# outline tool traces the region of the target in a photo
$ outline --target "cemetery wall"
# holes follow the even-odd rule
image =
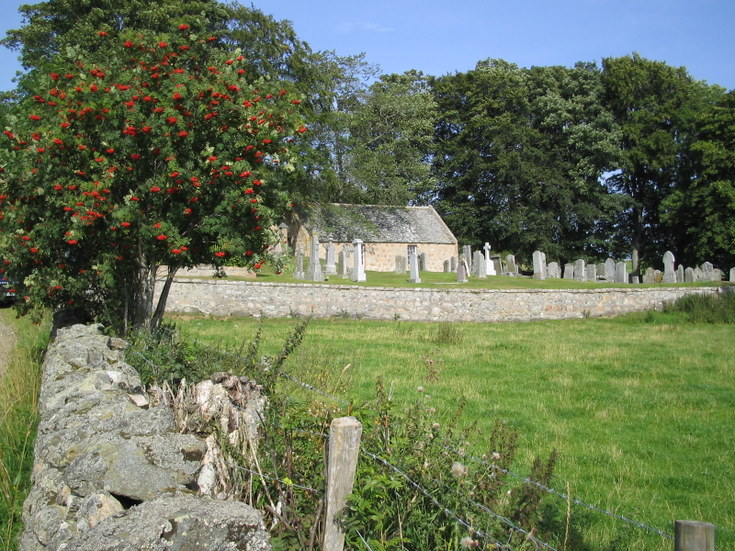
[[[661,307],[664,303],[692,293],[718,293],[718,287],[604,288],[559,290],[481,289],[391,288],[325,284],[287,284],[216,280],[197,280],[177,279],[172,286],[166,310],[173,313],[200,313],[213,316],[249,316],[286,317],[295,315],[322,318],[339,316],[389,320],[399,316],[401,320],[493,322],[612,316]]]

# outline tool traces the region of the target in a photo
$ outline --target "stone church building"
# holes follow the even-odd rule
[[[316,232],[320,245],[320,258],[326,259],[326,244],[331,241],[339,252],[344,244],[351,244],[356,239],[361,239],[365,245],[365,270],[387,272],[396,270],[396,256],[407,257],[409,246],[417,246],[417,254],[424,254],[426,259],[424,270],[439,272],[444,270],[444,262],[458,256],[458,244],[457,240],[433,207],[406,207],[342,204],[313,205],[298,210],[288,227],[288,244],[295,251],[300,249],[307,254],[310,249],[312,232]]]

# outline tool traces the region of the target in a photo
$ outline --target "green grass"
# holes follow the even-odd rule
[[[717,549],[735,549],[735,463],[732,456],[735,445],[735,325],[689,323],[681,313],[642,313],[621,318],[503,324],[434,324],[400,321],[316,320],[311,323],[302,346],[287,359],[286,370],[299,377],[355,403],[373,399],[375,378],[382,377],[396,400],[409,403],[422,395],[447,417],[455,410],[459,397],[466,398],[465,420],[477,422],[477,434],[470,447],[477,454],[488,452],[481,444],[498,418],[519,430],[521,454],[527,466],[534,455],[547,455],[553,447],[560,451],[554,487],[591,504],[670,533],[674,519],[703,520],[717,525]],[[671,549],[674,543],[581,507],[574,507],[573,514],[592,549]],[[254,335],[258,321],[250,319],[215,320],[192,318],[178,321],[180,327],[203,342],[233,348]],[[295,322],[286,320],[265,320],[263,354],[276,352]]]
[[[231,281],[249,281],[279,283],[295,283],[353,285],[362,286],[428,288],[505,289],[578,289],[601,288],[630,288],[630,285],[601,282],[582,282],[566,279],[551,279],[539,280],[528,277],[492,276],[485,279],[470,278],[467,283],[458,283],[456,274],[440,272],[421,272],[422,282],[417,284],[409,283],[407,274],[403,275],[390,272],[366,272],[367,281],[359,283],[344,279],[340,276],[331,275],[327,281],[321,282],[310,282],[293,278],[292,274],[285,272],[278,274],[264,270],[258,273],[256,278],[230,277],[225,279]],[[673,284],[639,284],[634,287],[681,287],[727,285],[732,285],[732,282],[704,282]],[[192,279],[209,279],[202,277],[196,277]],[[179,277],[186,277],[182,273]]]
[[[30,477],[33,461],[33,447],[38,417],[38,396],[40,385],[42,357],[48,342],[49,323],[34,325],[27,319],[16,320],[11,309],[2,309],[0,313],[0,321],[14,328],[17,340],[5,374],[0,379],[0,443],[0,550],[9,551],[17,549],[17,539],[22,530],[21,518],[23,501],[30,487]]]

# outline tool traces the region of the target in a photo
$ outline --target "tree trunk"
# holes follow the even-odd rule
[[[636,276],[640,277],[640,251],[642,227],[642,213],[640,207],[634,207],[632,214],[632,224],[633,222],[631,249],[632,271],[632,276]]]
[[[143,264],[139,269],[132,289],[129,290],[130,302],[132,307],[130,313],[132,330],[149,329],[152,315],[155,286],[155,279],[157,266],[151,266]]]
[[[150,331],[152,332],[156,331],[159,327],[165,312],[166,304],[170,290],[174,277],[178,270],[178,266],[169,266],[166,278],[157,303],[156,309],[151,318],[150,323]]]

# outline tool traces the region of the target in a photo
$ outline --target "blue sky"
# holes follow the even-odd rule
[[[298,35],[316,50],[335,50],[340,56],[365,52],[367,61],[379,65],[384,73],[402,72],[413,68],[435,76],[472,69],[478,60],[500,58],[523,67],[553,65],[571,66],[578,61],[600,62],[603,57],[628,55],[635,50],[645,58],[664,61],[672,66],[686,66],[693,78],[735,89],[735,0],[460,0],[456,1],[420,0],[275,0],[267,3],[253,0],[255,6],[279,19],[290,19]],[[0,90],[13,88],[11,79],[18,68],[15,53],[0,47]],[[20,25],[17,7],[32,0],[1,0],[6,13],[0,22],[0,33]]]

